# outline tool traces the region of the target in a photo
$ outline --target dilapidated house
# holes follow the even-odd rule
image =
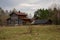
[[[14,13],[16,12],[12,12],[9,16],[11,17],[7,19],[7,24],[10,25],[18,25],[29,24],[31,23],[31,18],[30,20],[27,16],[27,14],[23,13],[19,11],[19,12]]]

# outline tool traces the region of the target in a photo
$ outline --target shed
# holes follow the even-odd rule
[[[34,21],[33,24],[51,24],[53,22],[51,20],[43,19],[39,20],[41,19],[38,19]]]

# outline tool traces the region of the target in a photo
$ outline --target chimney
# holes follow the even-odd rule
[[[20,14],[20,11],[19,12]]]

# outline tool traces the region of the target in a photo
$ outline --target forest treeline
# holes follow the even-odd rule
[[[38,9],[36,12],[35,10],[34,18],[37,19],[45,19],[52,20],[52,24],[60,25],[60,5],[54,4],[52,4],[54,5],[47,9],[42,8],[44,9]]]
[[[38,10],[34,12],[34,17],[32,18],[39,19],[51,19],[54,25],[55,24],[60,24],[60,8],[54,7],[55,8],[50,8],[46,9],[42,8],[44,9],[38,9]],[[9,13],[10,15],[13,11],[17,11],[14,9],[13,10],[8,12],[8,10],[5,10],[0,7],[0,25],[6,25],[6,19],[9,18]]]

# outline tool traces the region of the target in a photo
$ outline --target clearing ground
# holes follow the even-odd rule
[[[60,40],[60,25],[28,25],[30,26],[26,25],[24,26],[18,26],[10,27],[12,26],[7,27],[9,26],[5,27],[0,27],[0,40]],[[28,32],[32,31],[31,32],[31,33]]]

